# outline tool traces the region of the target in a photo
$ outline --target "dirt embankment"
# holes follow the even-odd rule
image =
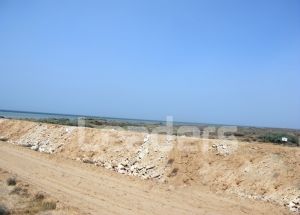
[[[261,144],[237,142],[222,140],[207,140],[184,137],[180,137],[123,131],[73,127],[12,120],[0,119],[0,136],[7,138],[7,143],[22,145],[37,151],[49,153],[55,156],[62,157],[80,162],[88,163],[114,171],[124,175],[130,175],[153,181],[168,186],[172,189],[182,189],[189,188],[219,195],[237,196],[253,201],[263,202],[273,205],[279,205],[293,211],[300,211],[300,159],[300,148],[277,146],[269,144]]]

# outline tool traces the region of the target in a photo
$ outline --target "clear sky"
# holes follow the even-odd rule
[[[300,0],[202,0],[112,1],[41,0],[31,1],[0,0],[0,109],[103,116],[110,117],[163,120],[168,116],[173,116],[175,121],[275,127],[300,128]]]

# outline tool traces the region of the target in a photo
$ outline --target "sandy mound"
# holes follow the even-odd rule
[[[102,167],[124,174],[153,180],[159,183],[167,183],[174,186],[191,187],[195,186],[213,193],[225,193],[282,205],[293,211],[300,211],[300,161],[300,148],[277,146],[269,144],[260,144],[215,140],[207,140],[192,138],[149,134],[145,133],[121,131],[113,129],[97,129],[74,127],[37,123],[15,120],[8,120],[0,119],[0,136],[7,139],[7,143],[22,145],[41,152],[52,153],[72,159]]]

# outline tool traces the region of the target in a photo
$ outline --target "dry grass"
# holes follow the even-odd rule
[[[22,188],[20,187],[16,187],[8,194],[18,194],[19,195],[22,190]]]
[[[43,199],[43,200],[35,198],[28,204],[28,206],[25,211],[26,214],[32,215],[37,213],[41,211],[49,210],[53,210],[56,209],[56,202],[51,200],[47,200]]]
[[[44,201],[46,202],[42,202],[42,206],[43,210],[52,210],[56,209],[56,202],[52,201]]]
[[[15,208],[12,212],[11,210],[11,214],[27,214],[31,215],[39,213],[41,211],[52,210],[56,209],[56,202],[52,200],[47,199],[45,194],[41,192],[38,192],[35,196],[30,199],[25,208]],[[21,197],[29,197],[28,190],[26,189],[22,189],[22,188],[18,186],[13,189],[9,194],[11,195],[13,194],[18,195]],[[9,212],[4,205],[0,205],[0,215],[6,215],[10,214]]]

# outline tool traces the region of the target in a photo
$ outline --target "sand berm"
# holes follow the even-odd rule
[[[230,140],[204,139],[151,134],[139,132],[122,131],[111,129],[99,129],[65,126],[8,119],[0,119],[0,167],[15,174],[26,181],[42,188],[51,195],[68,205],[79,208],[82,213],[99,214],[295,214],[300,212],[300,148],[258,143],[235,142]]]

